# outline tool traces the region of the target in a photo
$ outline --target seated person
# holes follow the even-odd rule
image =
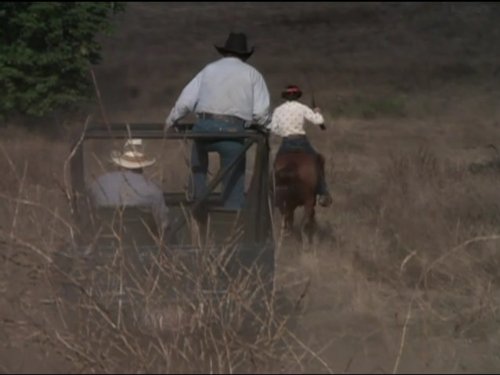
[[[98,177],[90,186],[90,191],[93,202],[96,207],[118,207],[122,206],[143,207],[151,207],[154,216],[161,234],[166,232],[169,223],[168,216],[169,211],[165,204],[163,192],[158,186],[144,176],[143,172],[143,168],[153,165],[157,161],[153,158],[148,160],[144,153],[142,139],[131,139],[126,142],[122,152],[116,151],[112,152],[111,159],[120,169],[116,171],[106,173]]]

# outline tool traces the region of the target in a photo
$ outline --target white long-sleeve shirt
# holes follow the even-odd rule
[[[321,114],[315,112],[307,106],[297,101],[287,101],[276,108],[273,113],[271,122],[268,126],[269,130],[278,135],[284,137],[299,134],[306,134],[304,127],[306,120],[316,125],[320,125],[324,123],[324,119]]]
[[[255,68],[235,57],[224,57],[208,65],[193,78],[183,90],[165,122],[167,128],[191,112],[200,113],[204,112],[208,113],[235,116],[246,120],[248,124],[253,123],[264,125],[269,122],[270,112],[270,97],[267,86],[262,76]]]
[[[152,182],[144,177],[144,175],[128,171],[113,171],[100,176],[91,184],[90,188],[91,196],[95,205],[105,207],[130,206],[139,206],[150,207],[160,227],[164,230],[168,227],[169,221],[169,211],[165,204],[162,190]]]

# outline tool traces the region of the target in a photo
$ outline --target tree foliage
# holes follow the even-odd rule
[[[124,9],[124,4],[108,2],[1,2],[0,7],[0,115],[19,114],[42,116],[54,110],[67,107],[89,98],[92,93],[92,81],[89,72],[92,65],[100,62],[101,45],[95,40],[99,34],[111,32],[111,17]]]

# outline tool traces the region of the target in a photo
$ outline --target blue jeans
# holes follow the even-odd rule
[[[291,138],[285,137],[282,140],[278,153],[279,154],[299,149],[307,152],[314,155],[318,155],[317,151],[313,147],[305,134],[304,136]],[[326,183],[324,170],[318,160],[318,167],[320,171],[318,185],[317,190],[317,194],[321,195],[328,194],[328,188]]]
[[[220,169],[224,168],[233,161],[244,147],[243,140],[236,139],[234,140],[206,141],[198,140],[194,141],[192,149],[191,160],[192,180],[191,185],[191,196],[195,199],[205,192],[207,187],[208,153],[214,151],[218,153],[220,157]],[[236,164],[222,180],[222,188],[224,204],[224,208],[235,209],[242,209],[245,200],[244,191],[246,160],[246,156],[243,156],[242,160]],[[197,121],[192,130],[194,132],[217,132],[221,133],[232,132],[240,132],[244,131],[244,124],[239,125],[229,124],[219,120],[206,119]]]

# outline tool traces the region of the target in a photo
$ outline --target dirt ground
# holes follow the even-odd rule
[[[151,123],[163,122],[185,84],[207,63],[219,57],[213,45],[223,43],[229,31],[245,31],[256,50],[249,62],[264,75],[275,107],[280,103],[279,91],[288,84],[298,84],[304,91],[303,103],[311,104],[312,94],[327,119],[327,132],[311,127],[306,130],[313,145],[327,157],[327,178],[335,203],[329,208],[317,208],[320,231],[315,245],[304,253],[294,237],[282,239],[277,231],[278,257],[277,288],[290,301],[297,301],[298,308],[289,324],[288,335],[296,350],[294,359],[252,369],[256,372],[383,373],[497,373],[500,369],[499,193],[500,161],[496,148],[500,134],[499,84],[500,7],[486,3],[313,3],[128,3],[126,13],[117,16],[115,34],[103,37],[103,62],[94,68],[107,117],[113,122]],[[5,177],[0,181],[2,265],[0,281],[0,373],[110,372],[121,367],[102,368],[95,364],[113,352],[94,351],[92,343],[106,341],[108,336],[91,331],[80,334],[89,342],[70,343],[64,333],[67,327],[53,315],[59,306],[46,282],[46,257],[69,240],[70,215],[65,190],[70,145],[65,137],[57,139],[11,126],[2,130],[0,166]],[[66,128],[78,128],[90,113],[99,121],[98,107],[85,109],[80,123],[67,123]],[[211,372],[211,368],[194,367],[186,372]],[[273,153],[281,140],[272,136]]]

